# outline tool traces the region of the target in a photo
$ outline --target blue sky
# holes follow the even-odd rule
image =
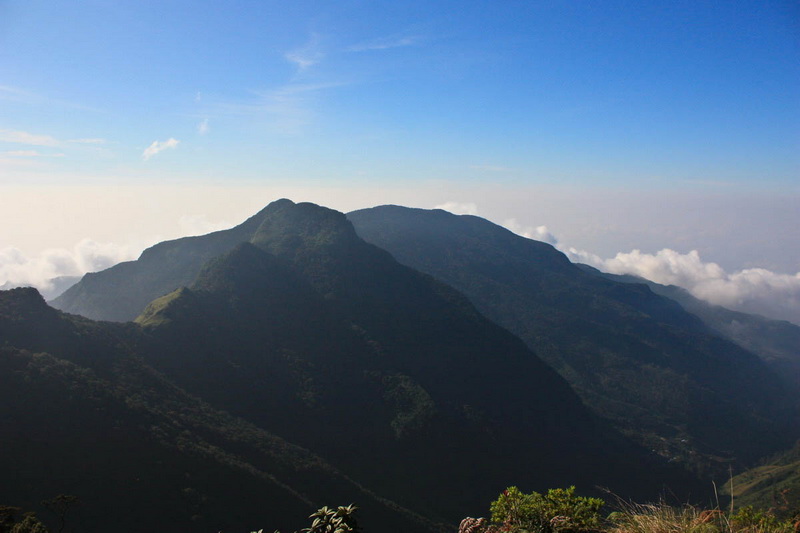
[[[58,181],[59,171],[84,172],[95,179],[314,180],[411,180],[442,179],[590,183],[606,182],[652,186],[705,182],[758,183],[778,187],[795,185],[800,165],[797,154],[800,143],[800,8],[792,2],[192,2],[36,1],[1,2],[0,113],[3,130],[49,136],[61,142],[58,146],[22,147],[22,143],[2,143],[3,151],[33,150],[44,155],[64,154],[46,164]],[[145,147],[172,139],[180,142],[145,161],[142,156]],[[77,139],[103,139],[104,144],[68,143]]]
[[[670,247],[686,257],[693,249],[733,273],[756,266],[792,275],[800,269],[800,145],[800,8],[795,1],[569,1],[248,2],[75,0],[0,0],[0,225],[0,251],[17,250],[28,258],[54,247],[69,249],[83,238],[129,248],[192,230],[185,220],[205,220],[201,228],[238,222],[278,195],[313,201],[344,210],[388,202],[429,207],[443,205],[532,229],[546,224],[560,241],[606,258],[637,248],[651,254]]]

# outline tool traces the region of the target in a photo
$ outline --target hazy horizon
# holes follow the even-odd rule
[[[800,13],[792,1],[723,4],[610,2],[598,4],[539,2],[293,2],[236,2],[224,5],[179,1],[155,5],[99,0],[60,6],[41,0],[0,2],[0,237],[0,283],[40,284],[57,275],[75,275],[131,259],[155,242],[234,226],[280,196],[346,211],[389,203],[479,215],[521,234],[554,244],[571,258],[616,273],[630,273],[681,286],[714,303],[800,323],[800,55]]]

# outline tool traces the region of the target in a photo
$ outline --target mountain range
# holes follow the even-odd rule
[[[764,360],[727,338],[672,299],[657,294],[643,283],[618,282],[575,265],[549,244],[529,240],[478,217],[394,206],[384,206],[352,212],[348,216],[361,237],[389,251],[397,260],[444,281],[467,295],[480,311],[521,338],[568,381],[589,407],[640,443],[673,460],[685,463],[701,473],[724,475],[730,465],[742,466],[774,450],[791,446],[797,436],[796,393]]]
[[[789,446],[797,436],[796,407],[789,386],[770,365],[676,303],[640,283],[613,280],[570,263],[549,245],[524,239],[479,218],[389,206],[345,214],[311,204],[279,200],[233,229],[157,244],[134,260],[85,277],[48,306],[34,289],[0,291],[0,433],[0,473],[18,482],[0,487],[0,502],[29,508],[58,492],[79,496],[81,529],[238,531],[289,526],[319,505],[357,502],[364,511],[364,528],[391,531],[439,531],[482,509],[501,489],[513,484],[536,490],[576,484],[590,491],[601,485],[624,497],[655,498],[667,487],[678,496],[700,498],[711,486],[705,480],[729,465],[740,467]]]

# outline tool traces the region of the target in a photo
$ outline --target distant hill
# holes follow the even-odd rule
[[[585,272],[548,244],[529,240],[478,217],[453,215],[444,211],[384,206],[348,213],[360,237],[389,251],[398,261],[438,278],[466,294],[483,314],[518,335],[569,382],[595,412],[610,419],[627,434],[666,457],[687,464],[702,472],[727,472],[727,464],[747,465],[761,456],[790,445],[797,433],[795,401],[774,373],[755,355],[721,336],[672,300],[656,294],[646,286],[618,282]]]

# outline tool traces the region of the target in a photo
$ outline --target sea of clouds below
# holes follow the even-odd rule
[[[525,227],[511,219],[502,222],[506,228],[525,237],[551,244],[567,255],[571,261],[587,264],[608,273],[635,275],[658,283],[682,287],[699,299],[731,309],[793,322],[800,325],[800,274],[783,274],[760,268],[751,268],[729,273],[716,263],[703,261],[697,249],[682,253],[666,248],[652,254],[644,253],[638,250],[617,253],[614,257],[607,258],[561,243],[545,226]],[[123,245],[97,242],[87,238],[80,241],[70,249],[49,249],[31,257],[14,247],[0,248],[0,290],[21,286],[37,287],[47,299],[53,299],[60,286],[55,280],[65,276],[77,276],[106,269],[120,262],[136,259],[144,248],[156,242]],[[197,235],[231,226],[224,223],[210,225],[203,220],[190,217],[180,221],[186,235]],[[470,210],[461,205],[444,204],[438,207],[468,214]]]

